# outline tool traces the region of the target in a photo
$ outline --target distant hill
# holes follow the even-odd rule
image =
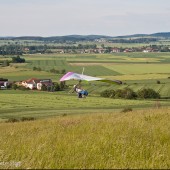
[[[121,36],[117,36],[113,38],[140,38],[138,37],[143,38],[151,37],[158,38],[170,38],[170,32],[163,32],[161,33],[146,34],[137,34],[131,35]]]
[[[170,32],[165,32],[161,33],[158,33],[150,34],[150,36],[158,37],[169,38],[170,38]]]
[[[72,42],[83,41],[93,41],[97,39],[118,39],[135,38],[148,38],[165,39],[169,39],[170,37],[170,32],[159,32],[161,33],[147,34],[136,34],[132,35],[118,36],[113,37],[109,36],[101,35],[75,35],[57,36],[46,37],[36,36],[30,36],[12,37],[0,37],[0,39],[13,40],[26,40],[43,41],[61,42],[72,41]]]
[[[108,39],[106,38],[110,38],[112,37],[101,35],[68,35],[66,36],[60,36],[44,37],[38,37],[34,36],[36,37],[31,36],[17,37],[11,38],[14,40],[30,40],[45,41],[54,41],[58,42],[62,41],[60,42],[67,41],[92,41],[96,39],[104,38]]]

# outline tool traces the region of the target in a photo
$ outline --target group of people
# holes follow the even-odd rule
[[[87,90],[82,89],[80,83],[79,81],[79,83],[73,86],[73,91],[71,92],[76,92],[78,94],[78,98],[86,98],[84,97],[88,96],[88,94]]]

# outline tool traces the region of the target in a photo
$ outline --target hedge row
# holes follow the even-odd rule
[[[100,93],[102,94],[99,94],[103,97],[112,98],[116,98],[131,99],[141,98],[142,99],[156,99],[160,98],[160,94],[154,90],[149,88],[147,89],[142,89],[136,92],[133,91],[133,90],[129,88],[124,88],[126,89],[119,89],[115,91],[116,90],[106,90]]]

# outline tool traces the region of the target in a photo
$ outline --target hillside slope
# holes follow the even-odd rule
[[[1,161],[0,168],[41,168],[103,168],[152,168],[156,169],[161,168],[170,169],[170,135],[169,131],[170,127],[170,110],[166,109],[157,109],[145,111],[139,111],[124,113],[114,113],[78,115],[61,117],[50,119],[19,123],[0,123],[0,159]]]

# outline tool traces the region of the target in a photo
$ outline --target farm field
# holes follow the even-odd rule
[[[8,90],[1,92],[0,97],[0,119],[5,120],[9,118],[14,118],[29,117],[29,116],[37,118],[44,118],[52,116],[56,116],[61,115],[65,113],[68,114],[87,113],[91,112],[92,113],[96,113],[101,111],[104,112],[113,112],[116,110],[122,110],[123,108],[130,107],[134,109],[147,108],[153,108],[157,107],[158,102],[159,106],[163,106],[168,107],[169,105],[169,100],[126,100],[116,99],[104,98],[90,94],[88,98],[82,99],[77,98],[76,94],[69,94],[65,92],[59,92],[51,93],[31,91]]]
[[[62,74],[49,73],[51,69],[70,71],[81,73],[84,67],[84,74],[92,76],[104,77],[110,79],[117,79],[124,82],[121,86],[98,82],[82,82],[83,87],[89,92],[89,97],[84,100],[78,100],[76,95],[68,95],[68,92],[73,85],[78,82],[72,81],[68,81],[67,84],[69,87],[66,91],[54,93],[35,92],[9,91],[0,91],[1,109],[0,108],[1,118],[5,118],[13,116],[24,116],[33,115],[36,117],[47,117],[62,113],[72,113],[80,111],[84,113],[91,112],[96,112],[100,109],[107,110],[122,109],[126,106],[134,108],[143,108],[152,107],[157,101],[145,100],[120,100],[100,98],[100,93],[105,90],[110,89],[116,90],[117,89],[122,89],[127,87],[133,89],[135,92],[143,88],[151,88],[160,93],[161,97],[163,98],[160,102],[162,106],[170,106],[169,97],[170,99],[170,65],[169,61],[170,57],[170,53],[151,53],[147,54],[139,53],[126,54],[122,53],[118,54],[101,54],[97,55],[83,54],[84,55],[73,54],[37,55],[30,55],[22,56],[26,59],[27,63],[23,64],[12,64],[8,67],[0,67],[0,77],[7,78],[11,81],[19,81],[33,78],[49,78],[56,82],[64,75]],[[152,63],[143,63],[143,59],[144,57],[147,61],[147,58],[152,59]],[[34,71],[32,67],[38,67],[42,69],[42,71]],[[114,60],[118,60],[118,63],[114,63]],[[156,84],[159,79],[160,84]],[[140,59],[142,62],[139,62]]]
[[[98,114],[83,114],[62,116],[29,122],[9,123],[0,123],[0,132],[1,136],[0,141],[0,155],[1,161],[7,164],[0,164],[0,168],[8,169],[6,168],[37,169],[88,169],[158,169],[170,169],[170,137],[169,133],[170,125],[170,110],[165,108],[163,109],[156,109],[140,110],[126,113],[114,112],[107,112],[103,113],[98,110]],[[10,163],[12,159],[14,163]]]
[[[26,59],[27,63],[23,64],[12,64],[7,67],[0,67],[0,77],[7,78],[11,81],[19,81],[33,78],[49,78],[56,82],[64,75],[60,73],[56,74],[50,72],[51,69],[70,71],[81,73],[84,66],[84,74],[112,79],[117,79],[122,81],[123,85],[117,85],[98,82],[87,82],[83,81],[81,86],[89,92],[88,98],[79,99],[75,93],[68,93],[73,86],[77,81],[70,81],[66,82],[68,87],[65,91],[53,92],[45,92],[33,90],[26,91],[18,90],[0,90],[0,161],[6,164],[0,163],[0,168],[9,169],[18,168],[25,169],[42,168],[65,169],[69,168],[82,169],[94,168],[99,169],[123,168],[130,169],[170,169],[170,147],[169,143],[170,139],[169,133],[170,109],[170,53],[154,54],[108,54],[91,55],[87,54],[79,55],[56,54],[50,55],[31,55],[21,56]],[[136,92],[141,89],[146,88],[150,88],[160,93],[162,99],[135,100],[104,98],[100,97],[100,93],[105,90],[113,90],[126,88],[127,87],[132,89]],[[24,118],[32,118],[36,120],[29,121],[10,123],[6,121],[13,120],[21,120]],[[41,68],[42,72],[33,70],[34,67]],[[125,112],[121,112],[126,108],[129,108],[133,111]],[[2,56],[1,60],[5,59]]]

